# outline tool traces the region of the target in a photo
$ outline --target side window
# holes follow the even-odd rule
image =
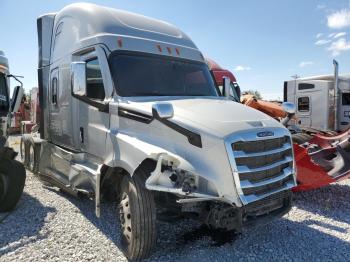
[[[315,88],[314,84],[305,83],[302,83],[298,84],[298,90],[304,90],[311,89]]]
[[[298,100],[298,111],[301,112],[306,112],[310,111],[310,104],[309,97],[299,97]]]
[[[220,91],[220,96],[224,95],[223,94],[223,85],[218,85],[219,93]]]
[[[105,96],[105,92],[103,82],[101,70],[99,63],[97,58],[94,59],[86,62],[86,96],[92,99],[103,100],[104,100]]]
[[[239,85],[235,82],[234,84],[231,80],[230,82],[230,96],[234,98],[233,99],[237,102],[240,102],[240,98],[241,94]]]
[[[58,97],[57,93],[58,85],[58,81],[57,77],[55,77],[52,79],[51,88],[51,101],[53,105],[57,105]]]
[[[350,105],[350,93],[342,93],[342,105]]]

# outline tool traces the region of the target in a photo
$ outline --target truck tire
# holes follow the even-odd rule
[[[34,143],[33,141],[29,141],[28,150],[28,159],[27,157],[28,161],[27,166],[30,171],[34,173],[35,163],[35,158]]]
[[[26,160],[26,166],[33,174],[37,174],[38,170],[39,163],[40,147],[41,146],[40,143],[35,143],[33,139],[31,139],[27,141],[27,145],[25,150],[25,154],[28,154],[24,157]]]
[[[124,176],[121,182],[119,212],[121,231],[121,244],[122,250],[128,259],[133,261],[140,260],[149,256],[156,242],[156,211],[155,204],[152,192],[145,188],[145,179],[152,170],[148,170],[142,167],[138,169],[133,177],[127,176],[129,175]]]
[[[20,198],[22,194],[25,182],[26,174],[24,166],[19,162],[15,160],[5,159],[1,159],[0,162],[0,212],[7,212],[13,209],[16,205]]]
[[[20,142],[20,154],[21,160],[24,165],[26,164],[25,161],[25,142],[23,137],[22,135]]]

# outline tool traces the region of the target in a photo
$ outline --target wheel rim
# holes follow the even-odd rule
[[[129,198],[128,194],[124,192],[122,195],[121,201],[119,205],[119,214],[120,222],[122,230],[122,242],[124,245],[130,243],[132,238],[132,234],[131,217],[131,212],[130,207]]]
[[[29,153],[29,167],[32,172],[34,169],[34,151],[33,146],[30,146]]]

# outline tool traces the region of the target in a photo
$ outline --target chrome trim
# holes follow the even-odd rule
[[[279,176],[274,177],[270,179],[268,179],[255,183],[248,181],[250,180],[245,180],[241,181],[241,185],[242,189],[246,189],[251,188],[263,186],[273,183],[277,182],[284,179],[293,174],[292,169],[293,168],[288,167],[284,169],[283,170]]]
[[[259,195],[251,194],[253,195],[246,195],[245,198],[246,204],[257,201],[269,196],[280,192],[286,190],[288,190],[294,187],[296,185],[292,182],[288,182],[284,187],[278,189],[265,194]]]
[[[252,157],[256,157],[278,153],[285,151],[286,151],[292,148],[291,144],[290,143],[287,143],[283,144],[283,147],[276,149],[268,151],[255,153],[246,153],[243,151],[234,151],[234,154],[236,158],[243,158]]]
[[[294,183],[290,182],[286,183],[284,187],[278,189],[258,196],[254,194],[255,195],[244,195],[242,188],[242,183],[240,179],[238,170],[235,158],[237,157],[236,152],[238,151],[233,151],[232,144],[239,141],[247,142],[250,141],[258,141],[270,139],[281,138],[287,136],[289,137],[291,142],[291,136],[288,130],[284,128],[276,127],[269,128],[265,127],[258,127],[251,130],[243,130],[239,132],[230,135],[226,137],[224,141],[234,180],[236,189],[239,196],[244,206],[252,202],[257,201],[264,198],[282,191],[291,189],[292,187],[296,186],[296,180],[294,174]],[[274,136],[270,137],[258,137],[257,134],[258,133],[266,130],[274,132]],[[291,169],[293,174],[295,173],[294,164],[294,151],[291,145],[292,152],[292,156],[289,161],[292,161],[293,165]],[[250,155],[249,157],[254,157],[254,155]],[[263,153],[266,154],[266,152]]]
[[[254,168],[252,169],[246,166],[237,166],[237,171],[240,173],[245,173],[258,172],[267,170],[272,169],[279,166],[290,162],[293,161],[293,157],[289,156],[288,156],[284,158],[285,159],[274,163],[270,165],[266,165],[258,168]]]

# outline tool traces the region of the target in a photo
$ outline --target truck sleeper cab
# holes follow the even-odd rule
[[[240,231],[243,225],[259,218],[268,219],[288,212],[291,204],[291,189],[295,184],[295,178],[290,134],[281,124],[263,114],[220,96],[201,53],[190,39],[181,31],[168,23],[123,11],[87,4],[71,4],[57,13],[44,15],[38,18],[39,62],[38,76],[41,110],[40,139],[35,138],[34,170],[42,180],[72,193],[83,193],[95,198],[96,213],[99,217],[101,200],[117,200],[122,231],[122,248],[129,260],[137,260],[148,256],[155,244],[156,238],[155,222],[157,214],[165,210],[185,214],[195,214],[212,228]]]
[[[298,120],[293,123],[306,130],[316,131],[331,132],[333,131],[338,132],[347,130],[350,126],[350,75],[338,75],[338,65],[337,61],[333,60],[334,68],[334,75],[325,75],[302,78],[286,81],[284,83],[284,100],[286,101],[295,103],[297,107],[296,115]]]

